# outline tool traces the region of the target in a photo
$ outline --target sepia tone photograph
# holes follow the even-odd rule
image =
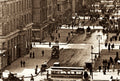
[[[0,81],[120,81],[120,35],[119,36],[120,30],[120,0],[0,0]]]

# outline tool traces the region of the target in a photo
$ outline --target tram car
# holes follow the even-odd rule
[[[46,69],[48,73],[50,76],[49,77],[54,80],[55,79],[60,80],[58,79],[62,80],[60,79],[64,80],[63,79],[70,81],[70,80],[67,79],[73,79],[73,78],[78,80],[83,78],[84,67],[60,67],[62,66],[58,67],[52,66],[50,68]]]
[[[59,52],[60,54],[59,49],[59,45],[57,44],[55,45],[53,45],[51,54],[51,58],[59,58]]]

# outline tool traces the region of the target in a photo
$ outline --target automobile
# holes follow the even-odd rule
[[[56,66],[54,67],[58,66],[57,67],[60,66],[60,62],[54,62],[53,66]]]
[[[42,64],[41,67],[41,72],[45,72],[47,68],[47,63],[46,62]]]

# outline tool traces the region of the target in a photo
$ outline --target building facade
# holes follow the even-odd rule
[[[56,15],[57,0],[33,0],[33,23],[34,23],[32,31],[33,33],[33,41],[41,41],[46,37],[52,33],[54,31],[56,26],[55,25],[55,20],[57,13]]]
[[[57,0],[47,0],[47,15],[48,29],[48,34],[52,34],[53,31],[56,30],[57,24],[56,19],[57,13],[56,15],[57,11]]]
[[[57,17],[58,21],[59,26],[60,25],[64,24],[68,24],[71,23],[72,15],[72,0],[57,0],[57,9],[58,19]]]
[[[40,41],[44,39],[46,37],[47,33],[47,25],[48,27],[47,20],[47,0],[32,0],[33,2],[33,8],[32,6],[33,12],[33,22],[34,24],[32,30],[33,35],[32,38],[33,41]]]
[[[30,0],[3,0],[1,1],[0,2],[0,20],[1,18],[0,23],[0,69],[1,69],[10,64],[15,60],[20,57],[28,53],[28,52],[31,48],[31,42],[32,30],[31,32],[32,26],[32,1]]]

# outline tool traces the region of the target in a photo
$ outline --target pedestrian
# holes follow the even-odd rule
[[[108,67],[110,67],[110,62],[108,62]]]
[[[23,61],[23,67],[25,67],[25,61]]]
[[[110,57],[110,63],[114,64],[113,63],[113,59],[114,58]]]
[[[60,33],[58,33],[58,37],[60,38]]]
[[[101,66],[99,66],[99,73],[101,70]]]
[[[48,70],[47,73],[47,80],[49,76]]]
[[[108,50],[110,53],[110,46],[111,46],[109,42],[108,46]]]
[[[109,65],[107,67],[109,73],[109,71],[110,66]]]
[[[37,68],[35,68],[35,74],[37,74]]]
[[[32,52],[30,52],[30,58],[32,58]]]
[[[119,76],[119,69],[117,69],[117,73]]]
[[[115,41],[117,41],[117,36],[115,36]]]
[[[114,42],[111,46],[111,47],[113,51],[114,46]]]
[[[105,47],[107,47],[107,41],[105,44]]]
[[[112,42],[112,38],[110,38],[110,42]]]
[[[70,32],[68,32],[68,36],[70,37]]]
[[[20,62],[22,68],[23,64],[23,61],[22,60]]]
[[[68,37],[66,37],[66,41],[68,41]]]
[[[51,47],[51,42],[49,42],[49,47]]]
[[[33,75],[31,73],[31,77],[30,81],[34,81]]]
[[[84,79],[87,80],[88,79],[88,75],[87,71],[85,71],[83,77],[84,75]]]
[[[103,73],[105,76],[106,74],[106,72],[104,68]]]
[[[113,76],[111,76],[110,79],[110,81],[114,80],[113,79]]]
[[[42,50],[42,56],[44,56],[44,50]]]
[[[35,53],[33,51],[33,58],[35,58]]]
[[[92,68],[90,68],[90,75],[92,75]]]

